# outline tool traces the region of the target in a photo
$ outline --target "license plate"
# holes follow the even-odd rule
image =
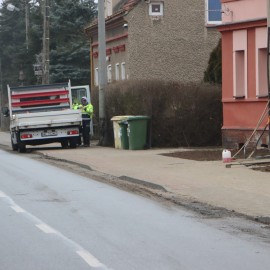
[[[41,135],[43,137],[53,136],[57,136],[57,132],[52,130],[53,131],[50,131],[42,132]]]

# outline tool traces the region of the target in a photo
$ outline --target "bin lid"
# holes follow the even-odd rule
[[[121,115],[119,116],[115,116],[111,118],[111,121],[122,121],[126,120],[130,117],[133,117],[130,115]]]
[[[118,123],[120,126],[128,125],[128,121],[127,120],[123,120]]]
[[[144,120],[150,120],[150,117],[148,116],[144,116],[140,115],[138,116],[130,116],[125,120],[129,121]]]

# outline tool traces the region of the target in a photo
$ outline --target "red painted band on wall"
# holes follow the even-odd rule
[[[114,41],[115,41],[128,37],[128,34],[123,34],[125,35],[122,35],[115,37],[107,39],[106,42],[107,43]],[[95,43],[94,44],[93,42],[92,47],[97,47],[99,43],[97,42]]]

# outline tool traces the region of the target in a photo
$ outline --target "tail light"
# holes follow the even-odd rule
[[[79,133],[79,131],[77,130],[70,130],[72,131],[68,131],[67,134],[70,135],[78,135]]]
[[[29,139],[33,137],[33,135],[31,134],[22,134],[21,137],[21,139]]]

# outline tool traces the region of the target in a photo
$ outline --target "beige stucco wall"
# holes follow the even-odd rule
[[[129,27],[128,32],[127,68],[130,79],[163,79],[172,81],[198,81],[203,79],[205,69],[206,69],[210,53],[217,44],[221,34],[215,28],[205,27],[205,1],[191,0],[187,1],[172,0],[168,1],[164,1],[164,16],[159,20],[152,20],[149,15],[148,4],[143,1],[138,4],[125,18],[128,22]]]

